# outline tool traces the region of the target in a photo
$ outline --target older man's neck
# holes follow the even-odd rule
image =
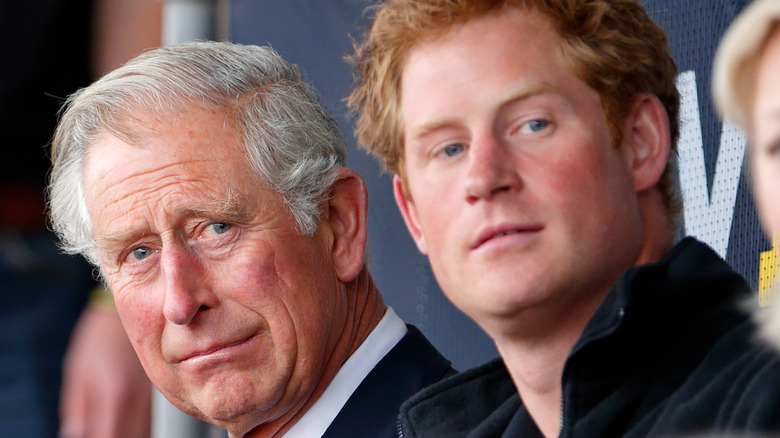
[[[352,281],[344,285],[343,295],[346,302],[344,319],[334,315],[334,321],[343,322],[339,335],[332,344],[326,346],[329,353],[326,366],[317,384],[308,398],[292,409],[282,418],[258,426],[248,433],[245,438],[281,437],[294,423],[300,419],[321,396],[345,362],[365,340],[378,324],[386,312],[387,308],[366,267],[363,267],[358,276]],[[231,438],[236,438],[242,435],[230,435]]]
[[[351,282],[346,285],[346,294],[348,301],[347,323],[344,328],[342,340],[348,346],[345,360],[357,349],[374,329],[383,317],[387,309],[382,297],[365,265],[358,276]]]

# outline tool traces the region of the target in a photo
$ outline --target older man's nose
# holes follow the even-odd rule
[[[164,248],[161,255],[161,265],[162,273],[165,283],[165,294],[163,310],[163,314],[168,321],[177,325],[185,325],[194,321],[199,312],[207,310],[216,304],[216,297],[210,289],[207,278],[204,274],[202,264],[196,255],[184,249],[176,248]]]

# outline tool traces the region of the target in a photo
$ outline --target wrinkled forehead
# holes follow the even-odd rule
[[[275,196],[257,182],[243,155],[243,149],[236,145],[234,136],[230,135],[229,127],[221,125],[221,119],[202,119],[195,117],[175,130],[161,129],[162,135],[146,139],[138,145],[132,145],[106,132],[96,139],[85,162],[84,180],[87,208],[93,223],[92,231],[95,237],[110,234],[124,233],[128,228],[148,232],[152,223],[159,227],[188,218],[205,217],[235,218],[235,214],[240,216],[253,207],[261,204],[270,207]]]
[[[113,108],[109,111],[102,111],[97,122],[93,128],[90,142],[88,148],[103,135],[111,135],[124,141],[129,145],[140,148],[148,146],[154,138],[173,134],[178,131],[190,129],[193,125],[192,120],[206,118],[216,120],[217,124],[237,135],[239,131],[234,112],[231,108],[190,100],[185,100],[159,105],[148,105],[141,103],[131,103]]]
[[[127,173],[142,175],[149,172],[169,173],[186,179],[189,174],[203,174],[215,178],[224,178],[250,175],[243,144],[237,133],[233,119],[219,109],[211,107],[203,108],[194,107],[181,110],[171,114],[143,114],[130,115],[110,129],[106,128],[95,132],[88,147],[83,166],[86,185],[100,180],[116,178]]]

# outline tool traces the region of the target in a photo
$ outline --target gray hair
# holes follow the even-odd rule
[[[131,143],[139,128],[131,128],[134,113],[161,118],[194,103],[215,106],[234,116],[252,168],[263,182],[281,194],[295,219],[300,233],[312,236],[319,223],[319,209],[346,160],[344,141],[336,121],[321,104],[312,88],[306,83],[297,67],[287,62],[270,48],[222,42],[195,42],[146,52],[87,87],[71,95],[66,102],[52,144],[52,170],[48,194],[51,222],[65,252],[82,255],[97,266],[99,257],[92,235],[92,223],[88,213],[83,183],[83,169],[88,147],[100,134],[108,132]]]
[[[751,109],[756,65],[762,50],[772,31],[780,22],[780,0],[754,0],[731,24],[719,45],[714,61],[713,70],[713,95],[716,106],[721,115],[728,118],[750,133],[751,129]]]

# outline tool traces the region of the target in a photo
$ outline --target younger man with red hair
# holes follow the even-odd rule
[[[362,76],[348,102],[360,115],[357,127],[358,140],[394,173],[394,194],[408,228],[420,251],[428,255],[434,273],[447,297],[491,335],[502,358],[435,385],[409,401],[402,410],[403,436],[657,436],[712,431],[735,433],[780,429],[780,392],[772,389],[780,380],[780,362],[770,350],[751,342],[755,327],[739,305],[751,297],[750,286],[709,248],[692,238],[673,243],[681,204],[673,181],[679,102],[675,81],[677,71],[664,34],[635,0],[531,0],[499,1],[389,0],[377,6],[375,22],[353,58]]]

